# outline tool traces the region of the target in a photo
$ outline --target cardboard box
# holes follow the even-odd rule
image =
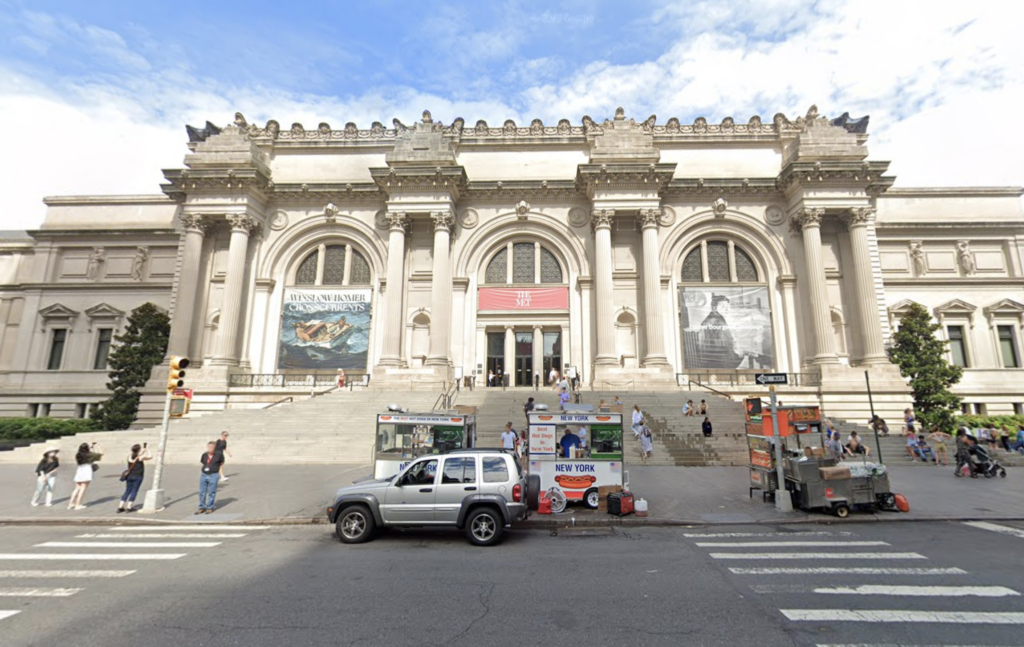
[[[832,467],[819,467],[819,475],[821,479],[826,481],[833,480],[845,480],[851,478],[850,468],[846,466],[836,466]]]
[[[820,458],[824,456],[824,449],[821,447],[813,446],[804,447],[804,455],[809,458]]]

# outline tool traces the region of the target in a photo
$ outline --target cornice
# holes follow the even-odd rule
[[[1024,228],[1024,220],[997,222],[986,221],[966,216],[961,220],[937,221],[932,220],[922,221],[896,221],[876,222],[875,226],[877,230],[913,229],[917,232],[928,229],[955,229],[958,231],[954,235],[962,237],[964,228],[977,229],[986,229],[1013,232],[1021,232]]]
[[[468,181],[464,167],[458,166],[403,165],[399,166],[373,168],[369,169],[374,182],[381,192],[387,195],[405,190],[447,191],[452,195],[453,199],[457,199],[460,191],[466,187]]]
[[[591,197],[596,188],[626,189],[641,189],[661,191],[671,180],[675,170],[676,163],[604,163],[600,164],[580,164],[577,168],[576,185],[577,191]]]
[[[173,280],[169,279],[167,281],[158,283],[153,281],[123,283],[105,282],[57,283],[33,283],[13,284],[9,287],[22,290],[57,291],[63,292],[76,291],[90,291],[101,292],[105,290],[130,291],[167,291],[172,289]]]
[[[576,202],[584,201],[586,196],[578,191],[576,180],[512,180],[510,181],[470,181],[463,195],[467,200],[501,200],[518,199],[522,196],[538,202],[549,201]]]
[[[763,196],[778,193],[777,182],[775,178],[757,178],[743,179],[729,178],[713,179],[691,178],[675,178],[669,182],[661,194],[665,197],[675,197],[691,195],[717,196],[723,194],[743,194]]]
[[[900,278],[883,276],[882,281],[885,286],[928,287],[934,287],[946,290],[953,289],[987,287],[1024,286],[1024,277],[959,277],[951,274],[950,276],[933,278],[927,277],[906,277]]]
[[[1024,187],[1013,186],[991,187],[893,187],[887,190],[884,197],[914,198],[929,197],[1019,197],[1024,194]]]
[[[101,236],[105,237],[118,236],[164,236],[177,238],[179,231],[172,227],[153,229],[85,229],[81,228],[52,230],[48,229],[30,230],[26,232],[35,239],[40,240],[64,238],[87,239],[92,236]]]
[[[254,192],[264,200],[270,192],[273,185],[268,175],[258,168],[252,167],[206,169],[166,169],[162,172],[169,183],[161,185],[162,190],[170,199],[181,202],[187,194],[215,192],[216,193],[243,193]]]
[[[893,183],[896,177],[882,175],[889,167],[889,161],[856,161],[826,160],[811,162],[794,162],[787,165],[779,175],[777,183],[779,190],[785,192],[797,186],[807,187],[812,186],[855,186],[864,189],[868,194],[877,195],[884,193]]]
[[[48,206],[70,206],[93,205],[122,205],[155,204],[173,205],[175,201],[162,194],[143,194],[141,195],[93,195],[49,196],[43,198],[43,203]]]
[[[269,198],[273,200],[290,202],[306,200],[312,200],[334,202],[364,202],[381,203],[387,198],[375,183],[288,183],[276,184],[271,182],[269,186],[270,191]]]

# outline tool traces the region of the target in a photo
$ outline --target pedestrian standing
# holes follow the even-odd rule
[[[915,418],[913,412],[911,408],[907,408],[904,412],[905,430],[908,434],[915,434]]]
[[[566,409],[569,402],[570,397],[568,392],[566,388],[561,388],[559,397],[560,401],[560,407],[563,411]]]
[[[494,378],[495,376],[493,370],[489,369],[488,371],[487,384],[488,387],[493,387],[494,385]]]
[[[223,455],[216,451],[216,443],[211,441],[207,445],[207,451],[201,455],[200,461],[202,465],[199,489],[199,507],[196,514],[211,514],[214,510],[219,477],[220,466],[223,461]]]
[[[140,489],[144,479],[145,469],[144,462],[152,459],[152,453],[147,449],[148,443],[142,445],[136,444],[131,447],[131,451],[127,459],[127,469],[122,473],[121,480],[126,486],[116,513],[133,512],[135,499]]]
[[[548,375],[548,381],[549,385],[551,385],[553,389],[557,389],[557,386],[559,374],[558,370],[556,368],[552,367]]]
[[[653,437],[650,429],[644,422],[642,418],[639,423],[641,429],[639,435],[642,462],[646,463],[647,459],[653,454]]]
[[[635,404],[632,416],[631,428],[635,438],[639,438],[641,429],[640,426],[643,422],[643,415],[638,404]]]
[[[56,478],[59,468],[58,449],[52,449],[45,452],[35,471],[37,478],[37,483],[34,495],[31,501],[33,507],[40,505],[40,499],[45,493],[45,506],[51,508]]]
[[[93,478],[94,472],[99,469],[96,464],[102,457],[103,453],[97,442],[90,443],[82,443],[79,447],[76,456],[77,469],[74,476],[75,488],[69,500],[68,509],[81,510],[86,507],[82,502],[85,494]]]
[[[520,431],[520,435],[517,441],[516,448],[516,452],[520,460],[521,466],[526,470],[528,458],[529,442],[526,428]]]
[[[535,409],[534,397],[529,397],[527,401],[524,405],[524,415],[526,418],[526,424],[529,425],[529,413]]]
[[[516,432],[513,428],[511,420],[506,424],[504,432],[501,434],[502,448],[506,451],[510,451],[514,452],[517,438]]]
[[[216,443],[215,450],[221,454],[220,481],[224,483],[228,482],[228,478],[224,471],[225,460],[224,456],[225,454],[229,457],[233,457],[228,449],[228,439],[229,435],[227,431],[223,431],[220,438]]]
[[[712,423],[706,415],[702,423],[702,430],[704,437],[711,437],[713,430]]]
[[[946,443],[953,440],[952,436],[940,430],[936,429],[927,437],[932,443],[934,449],[937,465],[941,459],[941,463],[944,467],[948,465],[947,447]]]

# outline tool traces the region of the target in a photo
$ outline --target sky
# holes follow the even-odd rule
[[[230,123],[236,110],[257,124],[273,118],[286,127],[297,121],[312,129],[323,120],[340,129],[349,120],[366,129],[374,121],[411,123],[427,108],[435,120],[500,123],[510,117],[523,126],[536,117],[551,125],[563,117],[578,125],[585,113],[600,122],[620,106],[638,120],[657,113],[659,124],[674,116],[685,124],[702,115],[715,124],[728,115],[743,123],[756,113],[766,122],[779,111],[795,119],[815,103],[821,115],[870,115],[870,159],[891,160],[897,186],[1016,186],[1024,184],[1024,128],[1015,120],[1024,101],[1024,2],[913,0],[800,1],[789,0],[581,2],[409,1],[272,3],[254,0],[241,4],[179,0],[175,2],[0,0],[0,123],[6,131],[0,158],[0,229],[33,229],[43,222],[45,195],[158,194],[164,168],[181,167],[186,150],[185,124]]]

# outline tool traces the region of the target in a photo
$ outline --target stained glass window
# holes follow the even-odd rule
[[[489,264],[486,271],[485,278],[485,283],[498,283],[502,284],[507,283],[507,248],[502,248],[492,259]]]
[[[313,251],[301,262],[296,274],[296,285],[314,285],[316,282],[319,251]]]
[[[562,283],[562,272],[559,263],[553,254],[545,248],[541,247],[541,283]]]
[[[513,283],[535,283],[535,252],[533,243],[515,243],[513,246]]]
[[[326,246],[323,279],[323,285],[339,285],[343,284],[344,276],[345,254],[345,247],[340,245]]]
[[[758,278],[756,267],[748,254],[738,247],[734,248],[735,257],[736,277],[739,282],[756,282]]]
[[[682,280],[685,282],[702,282],[703,278],[702,272],[701,255],[701,250],[699,246],[693,249],[684,259],[682,271]]]
[[[369,285],[371,282],[371,272],[367,261],[360,252],[353,250],[350,270],[349,285]]]
[[[712,241],[707,243],[707,256],[709,280],[713,282],[730,282],[728,251],[728,246],[726,242],[720,241]]]

